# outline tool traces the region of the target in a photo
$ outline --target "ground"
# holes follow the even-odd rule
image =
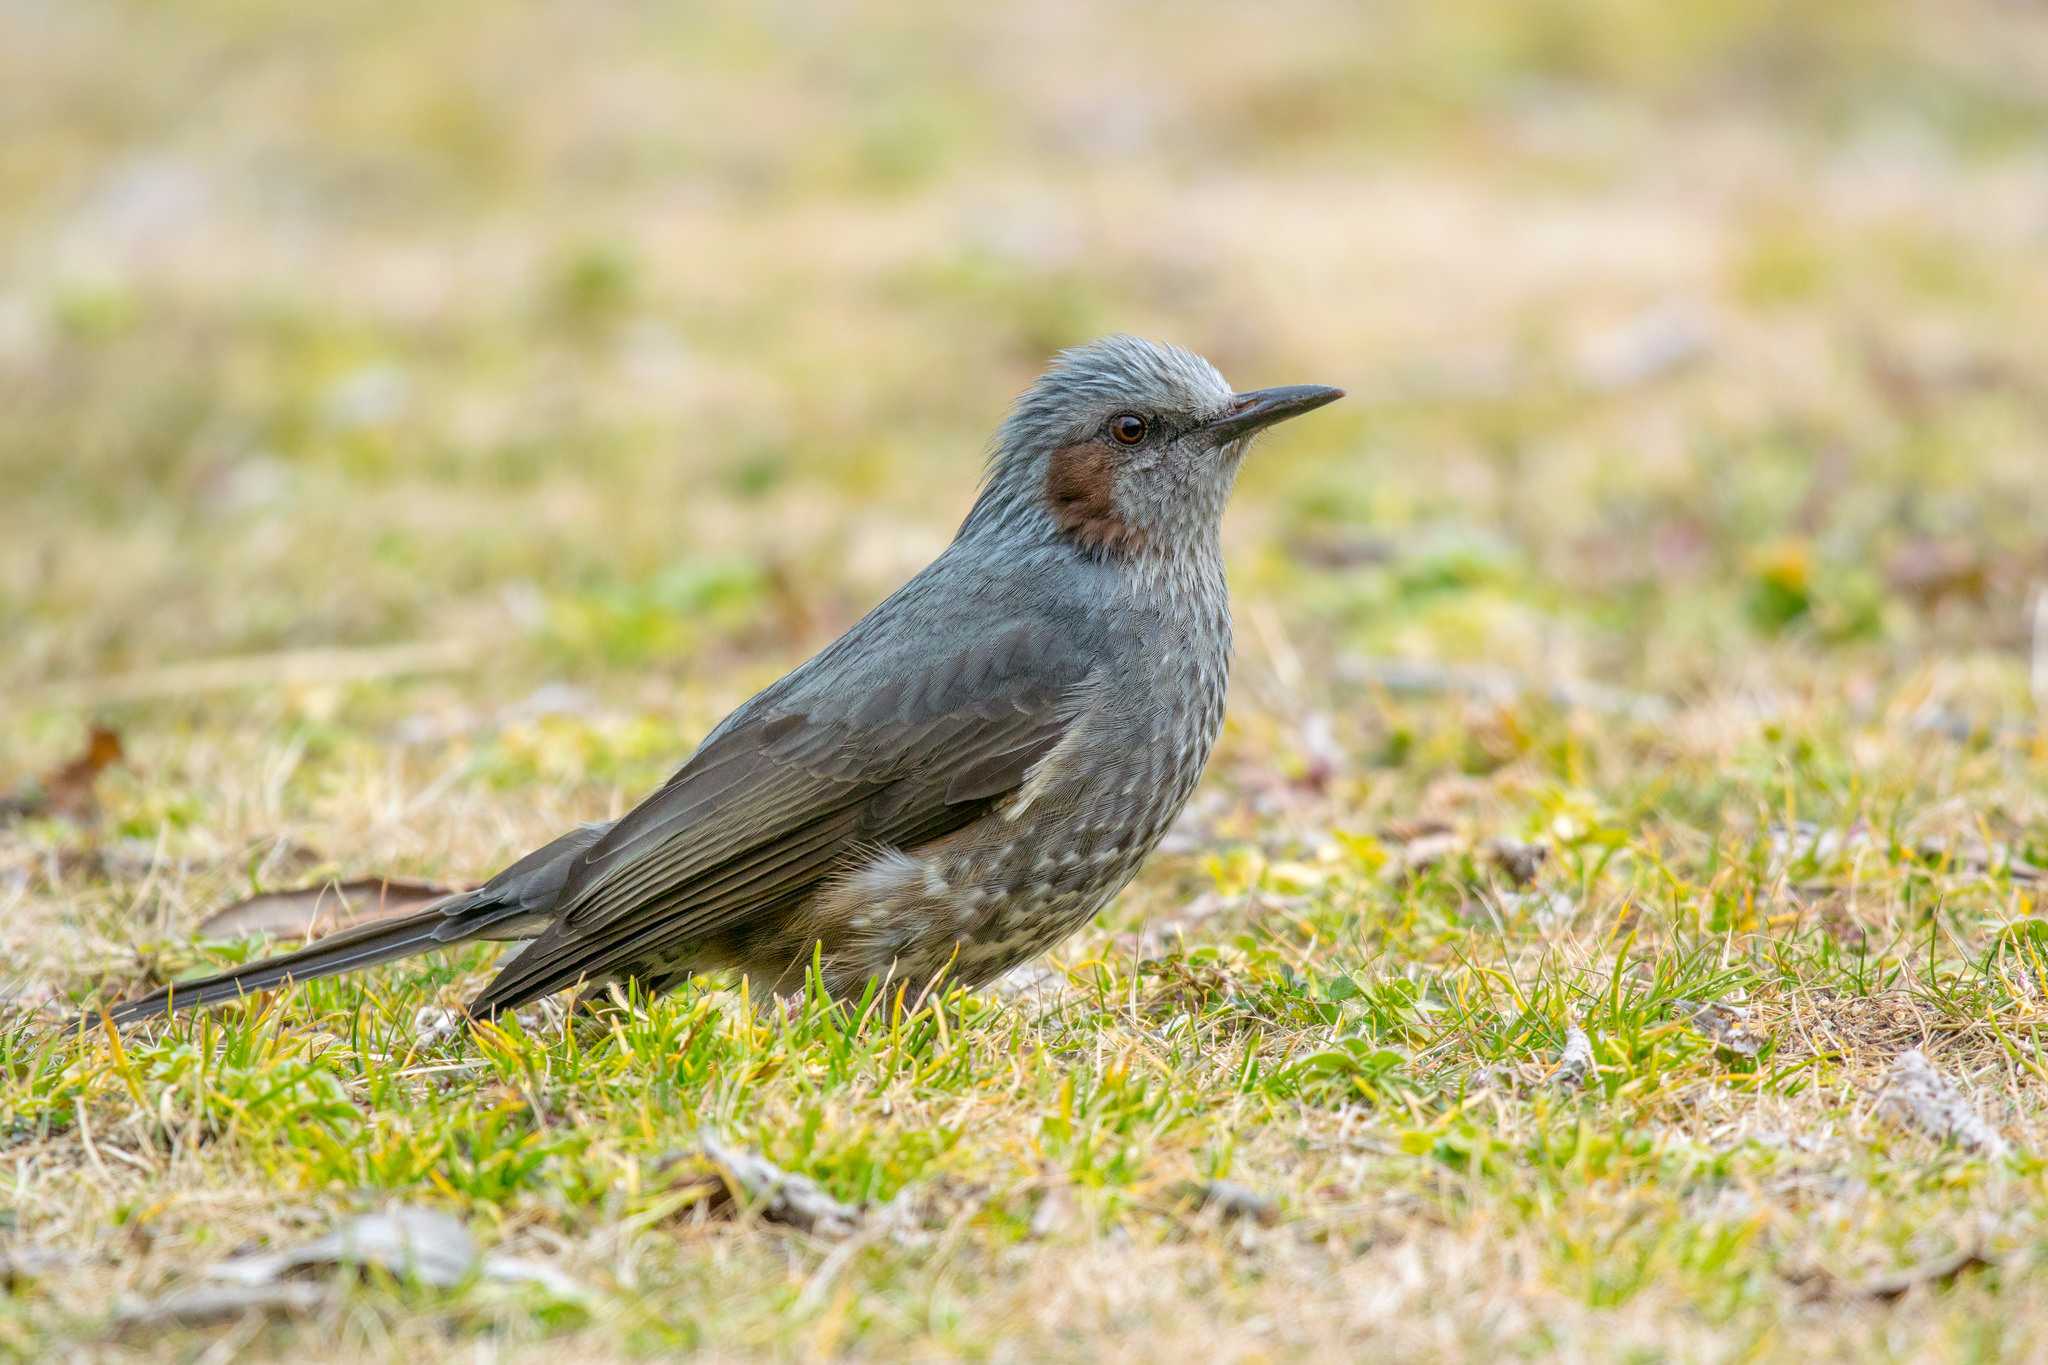
[[[2020,3],[1481,4],[967,8],[141,4],[0,7],[0,786],[21,796],[0,835],[0,1350],[23,1357],[602,1360],[696,1349],[713,1358],[2037,1358],[2048,1319],[2048,1058],[2043,1052],[2048,764],[2048,11]],[[1240,641],[1226,737],[1190,812],[1130,890],[1043,967],[993,990],[761,1008],[721,980],[567,1025],[552,1011],[477,1030],[437,1025],[490,971],[481,947],[110,1037],[62,1018],[264,945],[195,931],[249,892],[379,875],[458,884],[648,791],[727,709],[834,635],[942,545],[973,494],[985,433],[1053,348],[1122,328],[1199,348],[1240,385],[1340,383],[1350,399],[1273,435],[1248,465],[1226,529]],[[321,1271],[290,1306],[195,1322],[178,1300],[237,1252],[291,1248],[388,1208],[431,1209],[543,1279]],[[705,1137],[814,1181],[852,1212],[808,1229],[706,1194]],[[123,751],[94,781],[55,777],[98,723]]]

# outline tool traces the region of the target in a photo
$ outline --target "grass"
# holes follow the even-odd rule
[[[72,5],[0,16],[0,783],[52,773],[104,721],[129,757],[99,778],[96,818],[34,816],[0,829],[0,1353],[121,1359],[708,1357],[1995,1359],[2036,1355],[2048,1230],[2040,866],[2048,864],[2048,749],[2031,605],[2048,580],[2048,374],[2041,361],[2048,28],[2024,6],[1458,4],[1192,10],[1177,21],[1072,6],[943,18],[879,3],[836,18],[715,9]],[[995,989],[761,1010],[724,980],[566,1025],[558,1012],[423,1034],[491,970],[488,947],[391,967],[122,1035],[53,1032],[52,1015],[267,948],[195,939],[206,913],[253,890],[374,874],[466,881],[651,789],[726,710],[840,631],[943,544],[971,495],[985,434],[1050,349],[1116,327],[1164,335],[1209,353],[1237,383],[1339,382],[1353,397],[1260,448],[1228,519],[1240,648],[1225,739],[1190,812],[1130,890],[1044,967]],[[429,1204],[574,1285],[350,1279],[313,1311],[196,1326],[120,1325],[241,1248],[296,1245],[388,1203]],[[875,1213],[845,1240],[706,1205],[673,1159],[709,1130]],[[2015,1147],[1991,1159],[1888,1118],[1884,1077],[1916,1046]],[[1188,1193],[1218,1180],[1271,1202],[1271,1219],[1227,1217]],[[1748,1010],[1736,1047],[1692,1022],[1706,1002]],[[1593,1057],[1579,1086],[1556,1074],[1574,1028]]]

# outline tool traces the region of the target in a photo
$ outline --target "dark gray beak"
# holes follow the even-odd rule
[[[1237,394],[1224,414],[1207,424],[1205,429],[1218,444],[1243,438],[1276,423],[1304,414],[1345,396],[1343,389],[1317,385],[1296,385],[1270,388]]]

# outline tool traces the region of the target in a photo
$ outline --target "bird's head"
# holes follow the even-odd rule
[[[1341,389],[1308,385],[1235,392],[1210,362],[1178,347],[1128,336],[1111,336],[1062,352],[1047,371],[1020,397],[997,434],[986,488],[963,532],[1023,521],[1045,528],[1091,554],[1117,557],[1164,551],[1213,538],[1240,462],[1253,437],[1270,425],[1343,397]]]

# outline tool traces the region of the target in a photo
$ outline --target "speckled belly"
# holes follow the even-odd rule
[[[1184,691],[1185,701],[1133,719],[1106,718],[1049,774],[988,815],[937,841],[916,848],[879,850],[746,949],[741,969],[785,992],[800,983],[818,944],[828,987],[836,994],[856,994],[875,976],[925,983],[938,974],[970,986],[988,981],[1055,945],[1082,925],[1127,884],[1190,798],[1221,725],[1221,678],[1209,696]]]

